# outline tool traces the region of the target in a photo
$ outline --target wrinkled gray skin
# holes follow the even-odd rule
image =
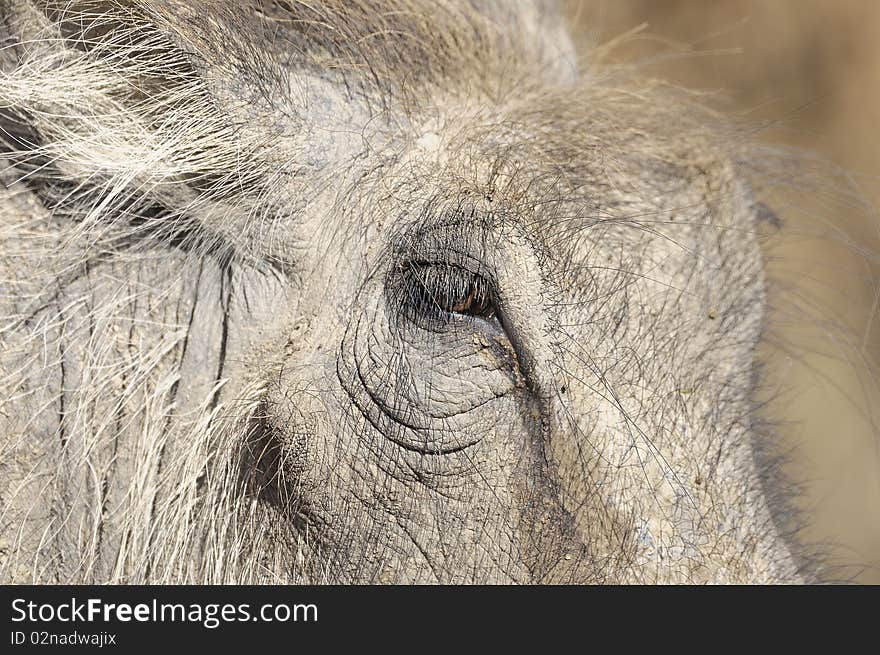
[[[125,122],[96,111],[76,123],[52,117],[67,100],[59,89],[27,95],[0,88],[6,130],[28,138],[6,138],[5,192],[0,197],[7,328],[3,380],[22,377],[0,413],[4,433],[3,572],[12,581],[589,582],[780,582],[800,578],[773,515],[751,407],[764,302],[756,204],[739,172],[740,151],[708,128],[709,117],[656,86],[577,71],[570,43],[550,8],[524,3],[391,3],[405,8],[359,2],[310,9],[295,3],[143,2],[105,30],[67,24],[54,42],[39,42],[62,18],[51,2],[2,2],[5,76],[24,76],[25,63],[69,47],[82,64],[108,58],[98,43],[134,16],[169,47],[129,54],[145,72],[135,84],[176,89],[150,66],[171,51],[188,91],[150,112],[124,96]],[[84,220],[107,197],[113,170],[135,164],[107,134],[131,129],[130,142],[158,132],[198,131],[209,115],[216,123],[163,173],[158,163],[125,179],[126,201]],[[21,155],[52,142],[39,171]],[[53,120],[93,138],[72,146]],[[23,220],[50,256],[24,246]],[[117,16],[119,4],[79,3]],[[46,70],[74,70],[60,55]],[[141,157],[162,149],[150,140]]]

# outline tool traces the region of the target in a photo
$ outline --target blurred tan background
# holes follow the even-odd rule
[[[724,110],[757,126],[754,136],[763,142],[803,148],[830,162],[816,182],[805,180],[795,198],[775,200],[785,226],[780,234],[766,238],[771,313],[767,341],[761,350],[768,369],[762,393],[769,403],[765,412],[774,423],[773,436],[787,456],[786,474],[801,487],[796,500],[805,520],[803,535],[827,561],[825,574],[829,579],[880,583],[880,312],[880,106],[880,0],[570,0],[566,6],[582,53],[636,30],[609,54],[612,63],[637,63],[644,75],[663,78],[690,88],[722,92]]]

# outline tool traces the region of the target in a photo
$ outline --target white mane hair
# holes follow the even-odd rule
[[[226,304],[240,274],[272,279],[301,273],[295,251],[279,225],[331,181],[344,180],[352,194],[361,162],[337,162],[336,142],[319,135],[318,123],[347,105],[331,89],[347,87],[358,109],[381,117],[375,133],[349,136],[396,150],[389,124],[405,123],[454,97],[497,103],[508,116],[524,117],[516,95],[535,91],[528,119],[568,134],[567,142],[547,141],[544,156],[560,166],[592,148],[615,166],[636,138],[642,156],[662,161],[673,143],[678,151],[721,152],[758,186],[784,188],[788,177],[774,173],[791,160],[777,149],[757,149],[691,94],[611,68],[589,70],[589,84],[577,83],[576,60],[558,15],[539,2],[515,13],[506,2],[336,0],[316,3],[287,0],[245,2],[0,0],[0,365],[0,578],[6,582],[223,583],[279,582],[294,579],[303,554],[290,551],[289,529],[265,509],[265,492],[284,488],[266,477],[276,453],[257,424],[267,383],[258,375],[231,380],[217,361],[194,361],[187,327],[200,310],[191,299],[210,292]],[[791,537],[798,526],[781,493],[769,486],[785,533]],[[764,478],[776,477],[776,459],[769,454],[761,465]],[[220,401],[219,390],[231,384],[235,401]],[[316,98],[326,98],[326,114],[314,115]],[[231,272],[228,262],[240,263],[248,273]]]

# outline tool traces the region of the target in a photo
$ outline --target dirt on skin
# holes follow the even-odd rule
[[[771,311],[777,322],[764,345],[766,414],[775,424],[773,431],[788,456],[787,475],[803,486],[796,502],[806,521],[803,536],[828,558],[830,578],[880,584],[880,312],[877,307],[880,290],[880,132],[877,128],[880,101],[880,3],[863,0],[719,0],[709,3],[699,0],[573,0],[568,6],[582,50],[635,31],[607,55],[614,62],[638,62],[643,74],[664,78],[688,87],[720,93],[722,108],[751,122],[760,141],[808,150],[837,166],[841,177],[819,176],[818,186],[805,181],[796,207],[783,199],[775,209],[784,223],[780,236],[766,239]],[[845,184],[854,184],[859,196],[847,195]]]
[[[776,0],[772,3],[755,0],[669,0],[659,3],[648,0],[587,0],[572,3],[579,35],[585,43],[603,43],[647,22],[642,35],[656,35],[657,40],[639,39],[615,49],[612,56],[621,60],[640,59],[645,73],[671,79],[687,86],[726,92],[731,109],[746,113],[760,128],[760,139],[812,149],[853,174],[869,207],[880,207],[880,137],[876,124],[880,108],[880,3],[864,0]],[[799,502],[809,520],[804,536],[817,543],[831,544],[826,549],[835,563],[849,565],[841,576],[880,584],[880,439],[877,428],[880,411],[876,365],[880,355],[880,319],[877,308],[880,219],[865,208],[835,209],[832,225],[840,230],[835,239],[820,229],[828,208],[821,196],[813,201],[815,212],[782,212],[786,231],[801,236],[769,247],[769,275],[778,280],[810,279],[809,294],[819,314],[840,320],[856,338],[853,348],[839,345],[840,330],[801,324],[797,332],[764,348],[770,371],[767,396],[774,398],[766,412],[777,418],[776,433],[791,450],[789,474],[805,486]],[[781,283],[774,292],[784,300],[787,287]]]

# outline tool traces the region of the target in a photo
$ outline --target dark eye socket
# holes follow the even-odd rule
[[[433,318],[448,319],[455,315],[491,320],[496,319],[496,311],[490,284],[481,276],[454,265],[411,262],[405,265],[406,288],[410,307]]]

